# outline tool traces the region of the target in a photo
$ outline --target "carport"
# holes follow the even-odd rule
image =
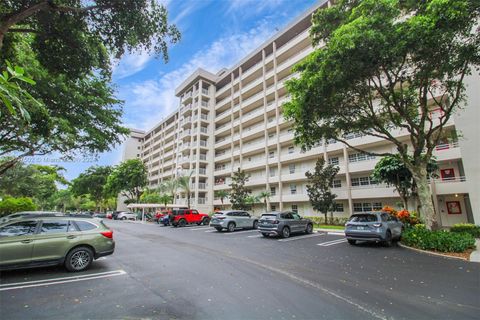
[[[142,212],[142,221],[144,224],[145,220],[145,210],[146,208],[149,212],[151,208],[153,211],[160,210],[165,207],[165,205],[159,204],[142,204],[134,203],[132,204],[127,205],[127,209],[128,208],[132,210],[141,210]]]

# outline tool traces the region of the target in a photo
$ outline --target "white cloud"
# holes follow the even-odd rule
[[[246,32],[226,36],[219,39],[195,54],[190,61],[184,64],[176,70],[165,74],[156,79],[130,84],[129,87],[123,87],[120,93],[121,98],[125,100],[125,124],[131,127],[147,130],[150,129],[164,117],[175,110],[178,106],[179,101],[175,94],[175,88],[179,85],[191,74],[199,67],[214,73],[225,67],[230,67],[235,63],[255,49],[273,34],[274,30],[270,21],[264,20],[256,27]]]
[[[138,72],[144,69],[148,63],[153,57],[153,55],[144,50],[138,50],[140,51],[125,54],[122,58],[118,63],[113,65],[113,76],[118,79],[125,78]]]
[[[229,7],[228,5],[227,13],[232,13],[236,15],[240,13],[250,15],[259,13],[266,9],[270,9],[279,7],[285,0],[264,0],[260,1],[256,0],[228,0]]]

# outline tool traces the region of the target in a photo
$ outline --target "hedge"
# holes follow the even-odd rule
[[[459,233],[458,232],[440,231],[430,231],[422,227],[415,227],[413,228],[408,228],[402,235],[402,241],[405,245],[425,250],[432,250],[442,252],[464,252],[468,249],[475,248],[475,239],[471,234],[463,232]]]
[[[349,220],[349,217],[338,217],[328,218],[326,223],[324,217],[316,216],[305,216],[303,217],[312,220],[314,224],[326,224],[342,226]]]
[[[23,211],[31,211],[36,210],[36,206],[33,202],[31,198],[25,197],[14,198],[12,197],[6,197],[1,201],[0,202],[0,217],[3,216],[13,213]]]
[[[472,224],[466,223],[459,223],[461,224],[456,224],[451,227],[450,231],[459,233],[463,232],[471,234],[472,236],[476,238],[480,238],[480,226]]]

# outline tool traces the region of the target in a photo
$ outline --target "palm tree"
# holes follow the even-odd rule
[[[173,179],[162,182],[159,188],[160,193],[166,193],[170,194],[172,203],[173,205],[175,202],[175,197],[179,186],[177,180],[174,179]]]
[[[245,200],[246,204],[250,205],[250,207],[252,211],[253,214],[254,212],[254,204],[259,202],[260,200],[261,199],[257,196],[253,195],[248,195]]]
[[[165,206],[166,207],[168,203],[172,201],[173,200],[171,195],[164,193],[160,195],[159,198],[160,203],[163,203]]]
[[[259,199],[263,199],[263,200],[265,207],[265,212],[269,211],[268,208],[269,204],[269,200],[271,196],[271,193],[267,191],[263,191],[258,195]]]
[[[186,193],[187,197],[187,207],[190,209],[191,188],[191,178],[193,174],[193,170],[189,175],[185,176],[181,176],[177,178],[178,187],[184,191]]]
[[[224,203],[224,199],[228,197],[229,196],[229,192],[225,190],[220,190],[216,192],[216,196],[221,199],[222,206],[223,208]]]

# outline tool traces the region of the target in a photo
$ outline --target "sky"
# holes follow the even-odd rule
[[[116,88],[116,96],[124,101],[122,122],[126,127],[146,130],[150,129],[178,107],[179,101],[174,92],[176,87],[199,67],[215,73],[221,69],[231,67],[296,18],[315,4],[319,0],[157,0],[166,6],[169,13],[169,21],[177,26],[181,33],[182,37],[180,42],[169,47],[169,60],[166,64],[161,57],[156,57],[140,51],[125,55],[113,67],[113,82]],[[54,157],[45,157],[34,161],[46,164],[58,164],[66,169],[65,175],[68,180],[72,180],[89,167],[95,165],[115,165],[120,163],[123,150],[121,145],[116,145],[111,151],[99,155],[98,159],[76,160],[69,162],[56,162]]]

